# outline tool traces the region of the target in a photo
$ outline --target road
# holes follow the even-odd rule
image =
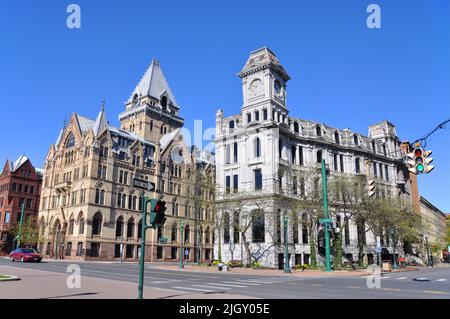
[[[238,274],[231,272],[195,272],[158,269],[156,264],[146,265],[145,276],[145,286],[153,287],[194,294],[202,294],[206,298],[219,294],[232,294],[259,298],[282,299],[315,299],[320,298],[343,299],[387,299],[403,298],[426,299],[431,298],[450,299],[450,268],[437,268],[397,273],[383,274],[380,281],[380,287],[370,289],[367,285],[367,278],[358,276],[334,277],[325,274],[321,276],[275,276]],[[0,259],[0,266],[9,266],[48,271],[56,273],[66,273],[67,265],[75,263],[80,266],[82,276],[100,278],[126,282],[137,283],[138,279],[138,265],[129,263],[110,263],[49,261],[38,264],[26,263],[13,263],[5,259]]]

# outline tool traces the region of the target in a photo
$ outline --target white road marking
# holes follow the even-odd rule
[[[172,287],[173,289],[184,290],[199,291],[208,292],[212,292],[214,291],[203,289],[199,289],[195,288],[183,287],[176,286]]]
[[[408,278],[406,277],[401,277],[397,278],[399,280],[403,280]]]
[[[245,282],[256,283],[271,284],[275,283],[273,282],[275,281],[266,281],[254,279],[250,279],[252,280],[236,280],[239,281]]]
[[[381,279],[386,279],[391,278],[391,276],[381,276]]]
[[[242,284],[242,282],[234,281],[223,281],[223,283],[238,284]],[[257,286],[261,285],[258,283],[245,282],[246,285]]]
[[[216,289],[220,289],[229,290],[233,288],[222,287],[219,287],[211,285],[190,285],[193,287],[208,288]]]
[[[240,285],[235,285],[219,283],[208,283],[208,285],[214,285],[221,286],[230,287],[241,288],[245,288],[248,286]]]
[[[448,279],[443,278],[442,279],[438,279],[435,281],[442,282],[443,282],[447,280]]]

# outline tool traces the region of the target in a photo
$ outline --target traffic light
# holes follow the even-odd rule
[[[154,229],[156,227],[154,226],[159,226],[164,224],[166,220],[165,215],[166,207],[166,203],[165,201],[157,200],[152,200],[151,203],[150,219],[150,223]]]
[[[431,155],[432,151],[428,151],[421,148],[420,145],[416,145],[413,151],[407,154],[407,156],[410,160],[407,162],[409,167],[409,171],[415,174],[430,173],[434,168],[434,166],[429,164],[434,160],[428,156]]]
[[[368,180],[367,184],[368,194],[369,198],[373,197],[375,194],[375,180]]]

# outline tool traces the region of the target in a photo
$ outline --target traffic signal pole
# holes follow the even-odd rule
[[[143,200],[142,207],[143,207],[142,214],[141,238],[141,243],[139,261],[140,267],[139,274],[138,295],[138,299],[143,299],[143,294],[144,272],[144,266],[145,254],[146,232],[147,228],[148,228],[146,223],[147,219],[147,208],[148,200],[147,196],[143,196]]]
[[[23,221],[25,213],[25,203],[22,203],[21,208],[21,215],[20,220],[18,233],[15,239],[16,239],[16,245],[15,249],[19,248],[20,246],[22,234],[22,229]]]
[[[325,231],[325,262],[326,272],[332,272],[331,268],[330,243],[330,239],[329,228],[330,222],[328,208],[328,198],[327,179],[326,166],[325,161],[323,158],[321,164],[322,174],[323,197],[324,221],[323,223]]]

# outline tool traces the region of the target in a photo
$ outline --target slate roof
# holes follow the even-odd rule
[[[155,98],[160,99],[161,95],[165,92],[172,103],[175,107],[179,107],[165,77],[163,72],[157,59],[153,59],[149,67],[129,98],[127,102],[128,103],[132,102],[134,94],[137,94],[141,96],[146,96],[148,95]]]

